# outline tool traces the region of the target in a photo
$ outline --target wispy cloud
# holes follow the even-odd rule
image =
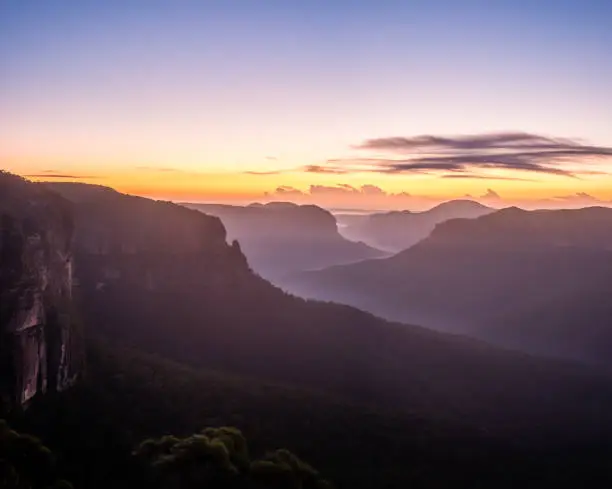
[[[485,194],[481,195],[478,199],[483,202],[495,202],[500,201],[503,199],[502,198],[499,193],[498,193],[494,190],[490,188],[488,188]]]
[[[612,201],[603,200],[596,197],[590,194],[583,192],[576,192],[576,193],[568,195],[557,196],[550,199],[554,202],[559,203],[569,203],[581,205],[605,205],[607,206],[612,204]]]
[[[269,197],[273,196],[286,198],[297,197],[302,197],[308,194],[296,188],[289,186],[279,186],[274,192],[265,194]]]
[[[612,158],[612,148],[600,146],[587,145],[573,139],[548,137],[520,132],[507,132],[447,137],[428,135],[412,137],[396,137],[369,139],[352,147],[357,150],[372,152],[382,156],[374,158],[360,158],[328,160],[325,167],[335,172],[375,172],[391,174],[414,173],[434,174],[446,178],[479,178],[502,179],[485,174],[487,170],[507,170],[556,175],[577,178],[583,175],[601,174],[606,173],[587,168],[575,169],[576,164]]]
[[[58,172],[51,170],[44,170],[43,172],[36,174],[23,175],[28,178],[54,179],[95,179],[100,177],[91,175],[85,175],[69,174]]]
[[[184,171],[180,169],[176,168],[166,167],[144,166],[137,166],[135,170],[151,172],[172,173],[184,173]]]
[[[314,165],[307,165],[303,167],[302,166],[301,170],[308,173],[331,174],[336,174],[334,175],[350,173],[352,170],[339,167],[328,166]]]
[[[503,133],[490,133],[449,137],[424,135],[408,138],[402,137],[380,138],[369,139],[355,147],[362,149],[378,149],[391,150],[403,153],[407,151],[433,151],[438,152],[443,150],[458,151],[497,149],[548,150],[571,149],[578,147],[587,148],[594,148],[590,146],[584,146],[575,140],[566,138],[553,138],[522,132],[507,132]]]
[[[530,182],[534,182],[537,180],[532,179],[517,177],[506,176],[496,175],[482,175],[467,173],[458,173],[454,174],[449,174],[443,175],[439,178],[448,179],[464,179],[469,180],[473,179],[480,180],[489,180],[512,181]]]
[[[308,173],[331,174],[337,175],[351,173],[352,169],[338,167],[317,165],[306,165],[300,167],[259,171],[255,170],[243,171],[244,174],[260,176],[275,175],[290,173]]]
[[[609,175],[607,171],[593,168],[599,161],[612,159],[612,148],[585,144],[576,139],[556,138],[521,132],[503,132],[446,137],[442,136],[426,135],[411,137],[394,137],[369,139],[351,147],[356,151],[373,153],[373,157],[330,158],[322,164],[308,164],[300,167],[257,171],[245,171],[244,174],[265,176],[289,173],[307,173],[333,175],[344,175],[354,173],[411,174],[431,175],[442,178],[459,179],[508,180],[528,182],[536,179],[515,176],[517,172],[554,175],[575,178],[597,175]],[[515,172],[511,175],[496,174],[501,170]],[[275,161],[275,157],[269,156],[266,160]]]
[[[243,173],[248,175],[261,176],[277,175],[290,172],[295,170],[277,170],[261,171],[257,171],[251,170],[253,171],[244,171]]]

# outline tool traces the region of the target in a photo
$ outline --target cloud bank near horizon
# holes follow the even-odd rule
[[[430,196],[413,194],[407,192],[389,193],[374,185],[365,185],[357,187],[346,184],[338,184],[333,186],[311,185],[305,191],[289,186],[280,186],[273,191],[266,193],[263,200],[267,202],[289,201],[299,204],[312,204],[331,209],[381,210],[395,210],[399,209],[416,210],[423,210],[434,206],[444,201],[453,200]],[[473,200],[495,208],[501,208],[511,206],[517,206],[529,209],[545,208],[571,208],[593,206],[612,206],[612,200],[603,200],[584,192],[556,196],[551,198],[529,199],[508,199],[493,189],[489,188],[486,192],[480,195],[465,194],[456,198]]]

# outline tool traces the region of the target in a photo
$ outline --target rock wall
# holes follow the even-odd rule
[[[12,175],[0,172],[0,372],[0,397],[5,405],[26,405],[37,394],[52,390],[63,390],[73,383],[80,371],[82,362],[82,346],[79,333],[73,321],[72,284],[72,242],[73,228],[70,205],[63,199],[39,185],[31,183]]]

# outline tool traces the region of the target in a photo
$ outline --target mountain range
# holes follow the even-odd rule
[[[612,209],[594,207],[576,210],[526,211],[516,208],[504,209],[476,219],[454,219],[438,225],[431,236],[391,258],[367,261],[352,265],[333,267],[317,272],[305,273],[285,284],[289,290],[310,297],[347,303],[393,320],[416,323],[447,332],[467,334],[512,348],[611,365],[609,354],[612,349],[612,301],[608,298],[612,287]]]

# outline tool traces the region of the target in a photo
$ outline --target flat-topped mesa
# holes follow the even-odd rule
[[[239,206],[215,204],[182,204],[186,207],[198,210],[208,215],[220,217],[230,236],[237,239],[257,240],[274,238],[289,241],[301,240],[318,241],[325,241],[340,239],[335,218],[329,211],[313,205],[299,205],[288,202],[273,202],[265,204],[255,203],[245,206]]]
[[[0,369],[2,373],[0,384],[0,396],[3,402],[11,406],[27,404],[36,394],[52,390],[62,390],[71,385],[79,373],[82,361],[82,346],[72,318],[72,248],[73,225],[69,203],[43,187],[2,171],[0,177]]]
[[[238,206],[211,204],[183,204],[184,206],[221,219],[230,237],[239,241],[253,269],[262,276],[280,285],[287,276],[300,271],[317,269],[339,264],[344,264],[385,255],[382,251],[369,247],[363,243],[353,242],[345,238],[339,233],[336,219],[329,211],[313,205],[299,205],[287,202],[274,202],[265,204],[252,204],[248,206]]]

